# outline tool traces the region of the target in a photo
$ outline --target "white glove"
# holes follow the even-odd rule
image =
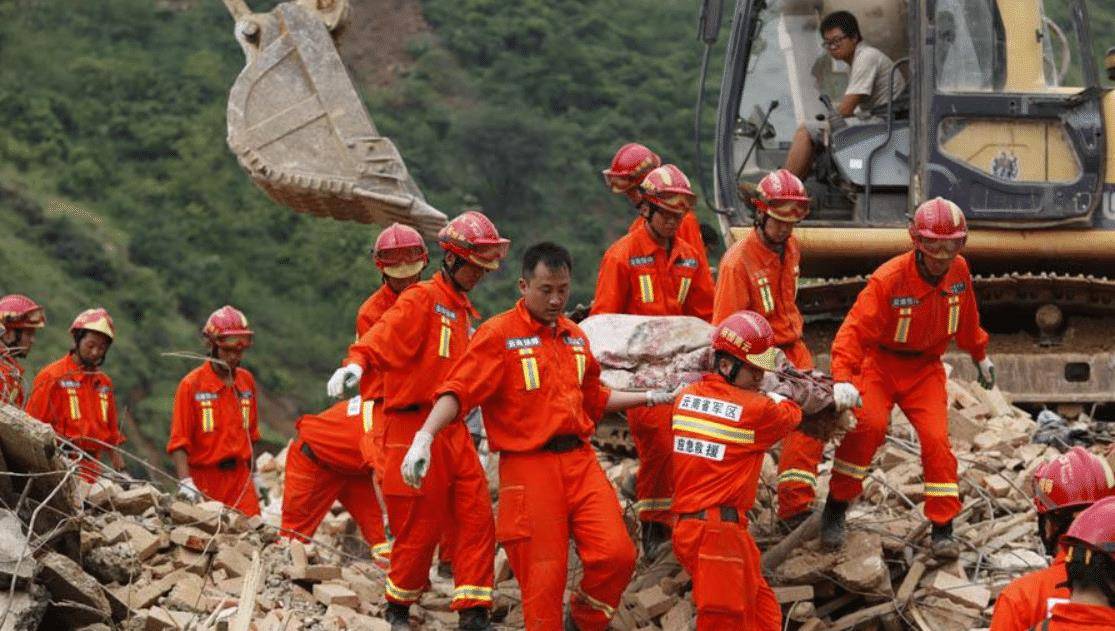
[[[188,501],[195,502],[201,498],[201,493],[197,488],[191,476],[188,476],[179,480],[179,486],[177,492],[177,496]]]
[[[862,398],[858,390],[853,384],[846,382],[834,383],[833,392],[833,399],[837,410],[842,410],[862,406]]]
[[[363,369],[357,364],[348,364],[334,372],[327,383],[327,394],[332,397],[337,398],[342,396],[346,387],[353,387],[358,383],[363,374]]]
[[[252,477],[254,486],[258,496],[262,498],[266,489],[263,480],[262,474],[255,472]]]
[[[671,391],[646,391],[646,406],[649,407],[662,404],[673,403],[683,386],[679,386]]]
[[[990,390],[995,386],[996,380],[995,367],[989,355],[977,363],[978,377],[979,384],[986,390]]]
[[[779,404],[787,400],[787,397],[781,394],[774,392],[767,391],[762,393],[772,400],[777,404]]]
[[[424,477],[428,470],[431,457],[431,446],[434,436],[424,430],[419,430],[415,435],[411,445],[406,454],[401,466],[401,473],[406,484],[415,488],[420,488]]]

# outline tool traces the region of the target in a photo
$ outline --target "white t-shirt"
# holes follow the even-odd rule
[[[859,106],[866,110],[888,103],[890,72],[893,65],[892,60],[879,50],[861,41],[857,46],[853,56],[848,85],[844,95],[863,95],[867,97]],[[899,94],[904,86],[904,80],[900,71],[894,75],[894,94]]]

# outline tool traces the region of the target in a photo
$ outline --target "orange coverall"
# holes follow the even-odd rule
[[[360,440],[360,449],[368,465],[375,473],[377,481],[381,481],[383,473],[383,455],[384,425],[382,421],[383,383],[383,374],[374,369],[366,369],[361,378],[360,385],[360,393],[366,405],[371,404],[371,431],[362,433]],[[368,332],[371,328],[397,300],[399,295],[385,283],[359,307],[355,325],[357,341]],[[341,364],[361,363],[360,356],[350,353]]]
[[[610,313],[657,316],[690,315],[707,321],[711,318],[714,289],[707,261],[683,240],[675,239],[670,253],[658,245],[645,227],[623,236],[606,251],[600,266],[591,315]],[[670,405],[631,408],[626,413],[640,462],[636,483],[636,509],[640,520],[668,523],[672,520],[669,513],[671,492],[670,455]]]
[[[249,516],[260,514],[258,499],[251,476],[253,451],[251,445],[259,439],[256,385],[252,374],[244,368],[237,368],[232,387],[218,375],[208,361],[186,375],[180,382],[175,397],[170,437],[167,446],[167,454],[182,448],[187,454],[189,472],[199,491]]]
[[[44,367],[34,379],[26,410],[32,416],[50,425],[57,434],[73,442],[93,458],[80,458],[80,473],[85,480],[92,482],[99,478],[100,464],[97,459],[106,445],[119,445],[125,440],[119,429],[117,412],[111,377],[99,370],[87,372],[68,352],[64,357]]]
[[[416,601],[426,588],[434,550],[446,529],[458,529],[468,536],[455,538],[456,548],[452,553],[455,588],[451,608],[491,607],[494,572],[495,533],[487,481],[467,428],[460,418],[439,432],[431,447],[431,465],[420,489],[414,489],[403,482],[400,467],[414,437],[431,409],[435,389],[467,347],[471,317],[478,317],[467,297],[453,287],[442,271],[429,280],[420,282],[404,290],[396,302],[349,351],[365,369],[371,367],[381,372],[384,380],[385,460],[382,489],[393,534],[391,565],[385,587],[388,601],[408,605]]]
[[[1102,606],[1068,602],[1058,604],[1054,607],[1051,619],[1036,624],[1033,629],[1040,631],[1110,631],[1115,628],[1115,608]]]
[[[956,462],[948,436],[946,377],[940,357],[952,339],[977,362],[985,358],[988,335],[981,327],[968,264],[960,255],[935,287],[928,284],[917,269],[914,251],[894,257],[876,269],[842,324],[832,344],[832,377],[838,382],[853,382],[863,397],[863,406],[856,411],[858,426],[844,437],[836,452],[830,489],[834,499],[847,502],[858,496],[876,450],[884,442],[893,405],[897,404],[919,434],[924,475],[926,517],[935,524],[949,523],[960,510]]]
[[[686,212],[681,221],[676,234],[677,238],[692,246],[701,260],[708,260],[707,250],[701,232],[699,220],[694,212]],[[634,232],[646,225],[646,220],[641,214],[632,221],[627,232]]]
[[[801,409],[788,399],[778,403],[763,393],[734,386],[718,374],[707,373],[699,381],[683,389],[673,404],[672,428],[674,491],[672,510],[677,520],[672,534],[676,557],[693,579],[693,597],[697,610],[698,631],[728,629],[774,631],[781,630],[781,611],[776,598],[761,573],[759,551],[749,532],[746,513],[754,505],[764,453],[801,423]]]
[[[765,245],[757,227],[726,252],[720,263],[715,293],[713,323],[718,323],[738,310],[749,309],[761,313],[772,326],[776,345],[783,350],[790,362],[800,370],[814,369],[813,359],[802,339],[803,318],[796,304],[800,257],[800,249],[797,239],[792,234],[786,241],[782,255]],[[779,465],[778,488],[778,517],[787,519],[811,508],[815,497],[817,468],[823,456],[824,443],[795,430],[783,442]]]
[[[611,394],[599,381],[600,368],[590,351],[587,338],[577,325],[562,316],[553,328],[534,321],[520,299],[514,308],[494,317],[480,327],[464,355],[437,392],[455,394],[464,410],[482,405],[490,449],[500,453],[500,496],[495,535],[505,549],[521,588],[526,629],[562,630],[562,599],[566,584],[568,545],[572,536],[583,567],[582,580],[571,600],[572,615],[579,629],[586,631],[606,629],[633,572],[636,552],[627,534],[614,489],[605,476],[588,442]]]
[[[1062,548],[1057,554],[1052,564],[1048,567],[1025,575],[1013,581],[1001,592],[996,600],[990,627],[990,631],[1026,631],[1049,617],[1055,604],[1069,601],[1070,593],[1067,587],[1057,587],[1068,580],[1065,562],[1065,552]]]
[[[386,555],[390,548],[385,535],[382,513],[374,492],[371,473],[359,449],[360,440],[371,428],[373,403],[356,396],[348,400],[339,402],[319,414],[302,416],[296,423],[297,434],[288,450],[282,508],[282,529],[292,531],[283,534],[304,540],[312,536],[335,501],[339,500],[355,520],[374,555]]]
[[[24,396],[22,379],[24,373],[24,369],[18,361],[14,357],[10,357],[2,364],[0,364],[0,393],[4,394],[2,402],[18,407],[24,407]]]

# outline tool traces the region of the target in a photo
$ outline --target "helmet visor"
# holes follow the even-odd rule
[[[939,239],[920,237],[918,240],[920,249],[928,256],[932,258],[943,260],[954,258],[962,249],[966,242],[966,237],[950,239]]]
[[[377,265],[383,268],[392,267],[406,264],[410,264],[427,261],[427,255],[425,249],[421,247],[416,246],[414,247],[408,247],[387,249],[375,252],[374,257]]]
[[[614,193],[624,193],[639,184],[634,177],[616,174],[610,171],[604,171],[602,174],[605,185]]]
[[[217,338],[216,345],[220,348],[226,350],[244,350],[248,348],[252,345],[252,335],[229,335]]]
[[[809,210],[808,202],[792,201],[779,201],[770,203],[767,207],[767,211],[768,215],[778,220],[791,223],[796,223],[800,221],[808,214]]]

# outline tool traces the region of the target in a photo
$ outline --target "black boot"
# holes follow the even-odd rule
[[[473,607],[464,609],[458,611],[459,622],[458,629],[472,631],[487,631],[491,629],[489,617],[489,610],[484,607]]]
[[[957,559],[959,556],[960,548],[959,543],[953,536],[952,521],[942,525],[934,524],[932,528],[931,539],[931,550],[934,556],[939,559],[946,560]]]
[[[409,616],[409,606],[391,602],[388,602],[385,614],[385,619],[391,626],[391,631],[410,631]]]
[[[838,549],[843,545],[845,534],[845,515],[848,507],[848,503],[834,500],[830,498],[826,502],[822,513],[821,530],[821,541],[824,548],[830,550]]]
[[[652,558],[656,553],[659,547],[670,540],[670,533],[669,529],[666,525],[659,522],[646,521],[642,523],[642,531],[641,536],[643,548],[643,556],[648,559]]]

